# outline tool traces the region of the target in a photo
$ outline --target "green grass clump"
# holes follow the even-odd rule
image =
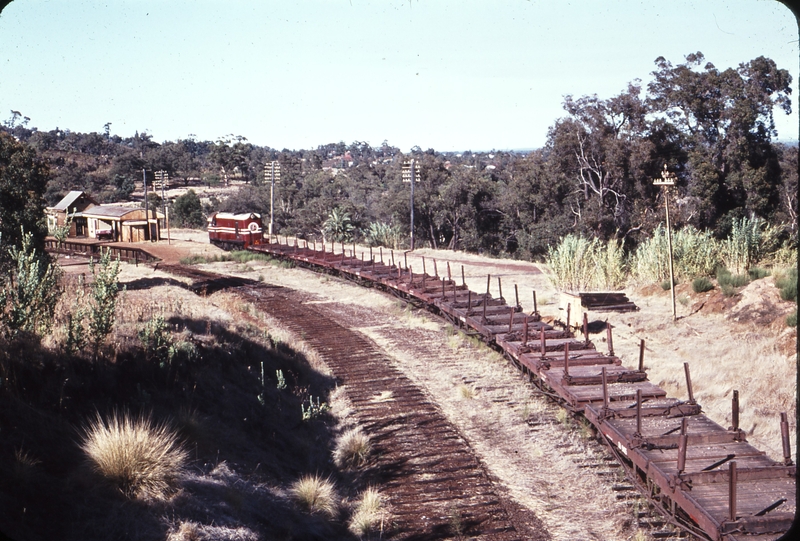
[[[735,288],[746,286],[750,281],[750,277],[746,274],[738,274],[734,275],[726,268],[722,267],[717,269],[716,278],[720,286],[731,286]]]
[[[666,280],[662,282],[661,282],[660,286],[661,284],[662,289],[666,291],[671,289],[671,284],[670,280]]]
[[[748,274],[751,280],[756,280],[761,279],[770,275],[771,273],[769,269],[758,267],[753,267],[748,270]]]
[[[786,316],[786,322],[787,326],[792,327],[797,327],[797,311],[795,308],[795,311]]]
[[[706,292],[711,290],[715,287],[709,278],[703,277],[699,277],[692,281],[692,288],[695,293],[701,293]]]
[[[721,286],[721,290],[723,294],[727,297],[732,297],[737,294],[737,289],[733,285],[729,283],[726,283]]]
[[[794,267],[776,277],[775,284],[780,290],[781,299],[797,302],[797,287],[798,279],[797,268]]]
[[[290,492],[294,499],[305,509],[311,513],[319,513],[331,517],[335,516],[338,510],[337,505],[337,500],[334,485],[330,480],[325,479],[318,475],[306,475],[294,483],[291,488]]]
[[[174,486],[189,459],[189,453],[181,444],[175,431],[165,423],[155,423],[148,417],[133,418],[128,414],[115,413],[104,420],[99,414],[83,430],[80,447],[86,455],[93,470],[115,486],[128,497],[163,500],[173,492]]]

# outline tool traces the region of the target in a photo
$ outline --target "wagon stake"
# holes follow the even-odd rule
[[[583,315],[583,329],[584,339],[587,344],[588,344],[589,340],[588,333],[588,313],[584,312]]]
[[[565,377],[569,377],[569,342],[568,342],[566,343],[565,344],[564,365],[564,375]]]
[[[684,434],[679,436],[678,456],[677,461],[677,470],[679,474],[683,472],[685,468],[686,452],[687,451],[688,435]]]
[[[608,410],[609,399],[608,394],[607,383],[606,368],[604,365],[601,372],[602,380],[603,399],[604,409]]]
[[[544,358],[546,354],[546,344],[545,331],[543,326],[540,330],[540,339],[541,357]]]
[[[612,337],[612,325],[609,323],[606,324],[607,333],[607,337],[609,352],[609,356],[614,356],[613,342]]]
[[[502,289],[501,279],[498,275],[497,280],[498,282],[499,298],[503,300]]]
[[[732,400],[732,424],[731,431],[737,431],[739,428],[739,394],[738,390],[734,390]]]
[[[532,292],[534,310],[534,314],[536,314],[538,312],[537,305],[536,293],[534,289]]]
[[[515,311],[513,307],[510,307],[510,315],[508,328],[508,332],[509,334],[512,332],[514,315]]]
[[[731,521],[736,521],[737,477],[737,464],[735,460],[730,463],[729,492],[729,517]]]
[[[571,303],[567,303],[566,318],[566,329],[569,333],[570,327],[570,321]]]
[[[645,342],[643,338],[640,342],[639,363],[638,370],[640,371],[644,371],[644,360]]]
[[[528,317],[526,316],[523,323],[523,340],[522,344],[523,346],[527,346],[529,328],[528,327]]]
[[[461,285],[466,287],[465,276],[464,266],[462,264],[461,266],[462,283],[463,284]]]
[[[791,452],[790,446],[789,431],[787,413],[783,412],[780,417],[782,418],[780,423],[783,449],[784,464],[788,466],[792,465]]]
[[[689,404],[696,404],[694,399],[692,386],[688,362],[685,362],[684,365],[686,380],[689,399]]]
[[[637,394],[636,403],[636,434],[641,436],[641,412],[642,396],[641,389],[637,389],[636,394]]]
[[[518,288],[517,284],[514,284],[515,294],[515,307],[519,308],[520,307],[519,298]]]

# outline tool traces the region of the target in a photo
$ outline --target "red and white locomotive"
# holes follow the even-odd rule
[[[242,249],[254,245],[261,244],[263,239],[263,228],[260,214],[252,213],[237,214],[221,212],[217,212],[208,217],[208,230],[210,243],[225,249]]]

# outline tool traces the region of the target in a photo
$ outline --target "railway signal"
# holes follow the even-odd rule
[[[275,183],[280,181],[280,163],[274,160],[265,164],[265,179],[270,179],[270,219],[268,233],[271,237],[273,233],[274,215],[274,189]]]
[[[675,173],[669,171],[665,163],[661,174],[662,178],[653,180],[653,185],[664,187],[664,194],[666,213],[666,223],[669,258],[670,285],[672,301],[673,321],[677,321],[674,272],[673,264],[670,219],[669,208],[669,188],[675,186],[675,182],[677,177]]]
[[[420,179],[420,165],[415,159],[405,160],[402,167],[402,180],[411,184],[411,192],[410,199],[411,203],[410,218],[410,249],[413,251],[415,247],[414,226],[414,186]]]

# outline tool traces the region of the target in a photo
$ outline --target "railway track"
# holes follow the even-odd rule
[[[484,293],[470,291],[463,281],[452,275],[449,264],[441,276],[434,260],[431,275],[426,268],[414,269],[391,256],[387,264],[383,256],[358,259],[343,246],[340,251],[286,240],[249,248],[320,271],[335,273],[360,283],[378,287],[430,309],[500,350],[532,383],[577,415],[582,415],[591,424],[625,470],[630,482],[668,521],[699,537],[716,541],[764,541],[778,538],[790,529],[796,513],[796,468],[791,459],[786,414],[782,414],[784,461],[777,463],[747,442],[745,433],[738,427],[738,403],[733,404],[733,426],[724,429],[708,418],[693,398],[689,365],[684,365],[689,400],[668,397],[662,389],[648,381],[641,355],[638,370],[624,367],[614,352],[610,326],[607,335],[608,353],[599,352],[589,338],[585,318],[582,336],[543,323],[537,312],[525,315],[517,302],[510,305],[502,295],[493,299],[488,290]],[[335,357],[344,350],[339,345],[329,352]]]
[[[359,423],[370,435],[378,462],[372,470],[370,481],[380,486],[391,505],[393,522],[384,532],[393,539],[435,540],[455,537],[457,533],[491,541],[519,541],[545,539],[536,518],[498,491],[496,484],[464,439],[423,391],[398,370],[376,345],[359,333],[349,330],[318,311],[295,301],[279,288],[256,287],[239,288],[238,294],[297,334],[321,356],[339,383],[344,386]]]

